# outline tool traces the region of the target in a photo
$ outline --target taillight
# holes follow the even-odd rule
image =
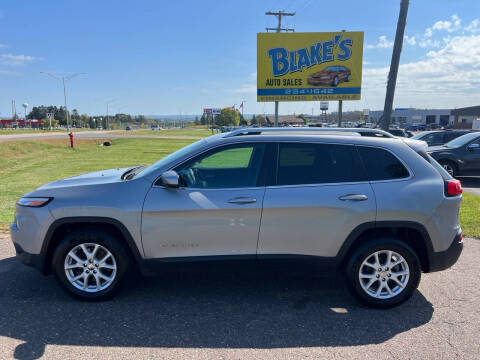
[[[462,194],[462,189],[461,184],[459,180],[448,180],[446,181],[445,182],[445,195],[449,197],[453,196],[457,196],[461,194]]]

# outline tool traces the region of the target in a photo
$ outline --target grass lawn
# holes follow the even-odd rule
[[[76,149],[71,149],[68,145],[68,140],[55,139],[31,141],[0,142],[0,229],[6,229],[12,220],[16,201],[22,194],[33,190],[43,184],[59,179],[74,175],[97,170],[152,163],[174,151],[194,141],[190,139],[155,139],[145,138],[139,139],[126,138],[111,140],[113,146],[107,147],[98,146],[104,140],[76,140]],[[460,220],[464,236],[480,238],[480,197],[464,192],[460,216]],[[238,160],[248,160],[250,153],[235,154]],[[213,156],[208,161],[215,163],[220,161]],[[150,131],[146,133],[162,134],[162,131]],[[185,130],[181,130],[181,134],[185,135]],[[200,132],[206,130],[191,130]]]
[[[162,139],[117,139],[111,140],[112,146],[108,147],[98,146],[103,140],[76,140],[76,149],[71,149],[68,145],[68,140],[55,139],[32,141],[0,142],[0,229],[5,229],[12,220],[16,201],[23,194],[35,189],[43,184],[66,177],[91,171],[152,163],[196,140]]]
[[[59,129],[48,130],[40,129],[32,129],[26,128],[28,129],[0,129],[0,136],[2,135],[23,134],[31,134],[46,133],[67,132],[67,130],[63,128]],[[75,129],[71,129],[70,131],[78,132],[79,131],[90,131],[94,129],[89,129],[77,128]]]

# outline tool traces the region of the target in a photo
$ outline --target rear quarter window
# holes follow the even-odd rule
[[[389,180],[400,179],[409,177],[409,172],[398,158],[388,151],[380,148],[359,146],[358,149],[368,175],[370,181]]]

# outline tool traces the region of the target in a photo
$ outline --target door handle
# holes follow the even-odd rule
[[[255,203],[257,200],[255,198],[247,197],[239,196],[241,197],[236,197],[229,200],[228,199],[228,203],[235,204],[246,204]]]
[[[368,198],[366,195],[362,194],[348,194],[339,197],[339,200],[346,201],[364,201],[368,199]]]

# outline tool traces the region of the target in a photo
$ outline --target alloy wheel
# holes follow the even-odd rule
[[[409,267],[406,260],[399,253],[389,250],[380,250],[369,255],[365,258],[360,267],[358,276],[361,287],[370,297],[381,299],[389,299],[398,295],[404,290],[408,283],[410,275]]]
[[[115,279],[117,272],[117,264],[114,256],[107,248],[99,244],[93,243],[82,243],[70,250],[65,259],[64,268],[66,277],[71,284],[76,288],[82,291],[93,293],[101,291],[109,287]]]

